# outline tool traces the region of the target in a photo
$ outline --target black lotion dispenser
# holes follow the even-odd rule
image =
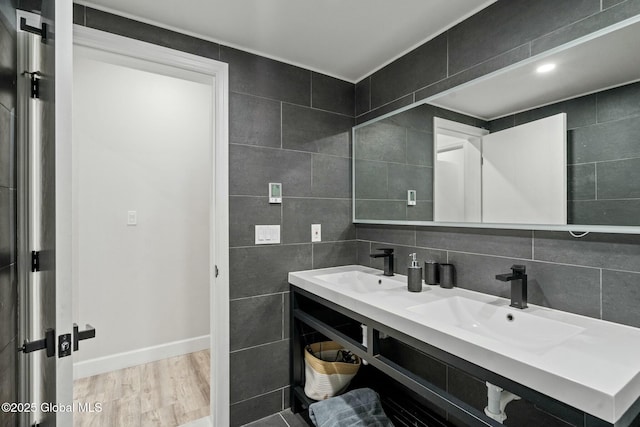
[[[408,256],[412,259],[410,266],[408,268],[408,290],[411,292],[422,292],[422,279],[423,277],[422,272],[422,268],[419,264],[416,258],[416,253],[413,253]]]

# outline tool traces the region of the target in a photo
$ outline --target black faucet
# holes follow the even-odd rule
[[[496,279],[504,282],[511,281],[511,301],[510,306],[521,309],[527,308],[527,282],[526,267],[523,265],[513,265],[511,268],[512,272],[510,273],[496,275]]]
[[[375,250],[383,251],[383,253],[370,254],[370,257],[374,258],[378,258],[382,257],[386,259],[384,259],[384,276],[394,276],[394,248],[379,248]]]

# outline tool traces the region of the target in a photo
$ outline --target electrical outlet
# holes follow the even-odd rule
[[[311,227],[312,238],[311,239],[312,242],[320,242],[321,240],[321,224],[312,224]]]

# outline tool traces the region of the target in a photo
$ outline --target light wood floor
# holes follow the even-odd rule
[[[77,380],[74,383],[74,401],[85,404],[102,403],[102,413],[74,413],[74,427],[137,427],[141,426],[175,427],[209,415],[210,355],[209,350],[202,351]]]

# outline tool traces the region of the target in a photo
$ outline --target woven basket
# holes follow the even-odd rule
[[[305,381],[304,392],[310,398],[316,400],[323,400],[334,396],[344,392],[357,372],[361,364],[361,359],[354,355],[356,363],[335,362],[338,351],[345,349],[339,344],[332,341],[312,343],[305,350]]]

